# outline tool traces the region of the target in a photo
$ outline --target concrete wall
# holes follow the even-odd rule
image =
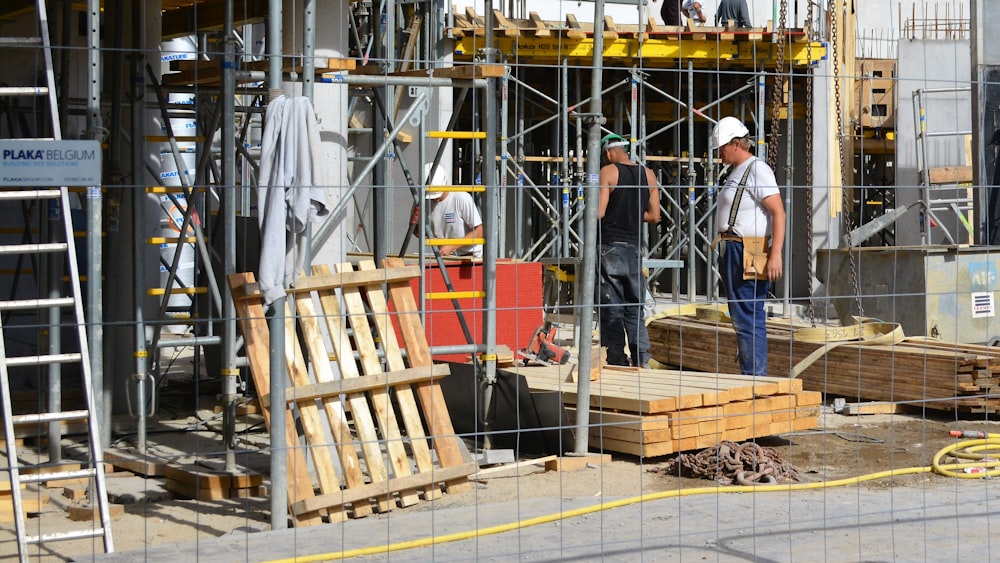
[[[898,43],[899,55],[895,90],[897,114],[896,125],[896,205],[908,205],[921,199],[919,181],[912,92],[918,90],[968,88],[970,84],[970,41],[922,40],[912,41],[902,40]],[[928,93],[926,97],[926,126],[928,133],[971,129],[972,111],[970,92],[957,93]],[[966,164],[966,146],[963,136],[927,138],[927,166],[960,166]],[[920,215],[915,207],[896,223],[896,245],[921,244]],[[956,238],[956,233],[964,234],[964,229],[953,214],[945,212],[938,216]],[[932,228],[930,243],[943,244],[946,240],[940,228]],[[939,196],[948,197],[955,194],[940,192]],[[968,241],[966,235],[961,242]]]

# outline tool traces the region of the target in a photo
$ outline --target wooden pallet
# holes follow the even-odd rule
[[[286,326],[286,362],[290,383],[286,395],[289,405],[286,415],[289,479],[288,483],[289,505],[298,525],[316,524],[324,512],[333,521],[369,515],[374,508],[381,512],[441,496],[441,483],[450,494],[471,490],[467,477],[476,471],[476,464],[465,460],[436,379],[448,375],[447,366],[434,366],[409,281],[420,274],[419,267],[394,262],[386,269],[377,269],[372,261],[362,261],[357,272],[348,264],[314,267],[312,276],[301,278],[290,293]],[[246,346],[252,376],[260,397],[266,424],[270,427],[268,350],[269,335],[260,294],[251,274],[235,274],[229,280]],[[319,492],[315,492],[304,462],[307,452],[316,470]],[[297,434],[293,413],[297,416],[302,435]],[[439,463],[432,462],[431,442]],[[383,284],[388,287],[388,301],[383,291]],[[409,365],[402,360],[404,348]]]
[[[650,457],[713,446],[722,440],[738,441],[788,432],[816,428],[821,398],[820,393],[803,391],[802,381],[777,378],[646,369],[618,368],[603,365],[598,380],[591,382],[590,446],[601,451],[612,451]],[[553,367],[515,367],[515,371],[525,377],[531,390],[561,391],[574,421],[577,383],[567,382],[568,367]]]
[[[1000,400],[992,366],[1000,373],[1000,349],[919,338],[892,345],[866,345],[846,344],[831,350],[800,375],[805,389],[846,397],[849,402],[865,400],[918,403],[932,409],[972,412],[998,412]],[[736,336],[731,324],[688,317],[668,317],[652,321],[648,326],[652,356],[662,363],[687,370],[710,371],[739,371],[735,355]],[[823,344],[791,340],[794,327],[785,322],[768,322],[769,374],[786,377],[792,367]]]

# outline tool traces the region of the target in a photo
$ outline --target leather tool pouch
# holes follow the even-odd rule
[[[742,237],[743,245],[743,279],[748,280],[752,279],[767,280],[766,266],[770,247],[767,237]]]

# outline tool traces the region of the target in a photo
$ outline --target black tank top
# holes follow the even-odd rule
[[[639,248],[641,240],[642,219],[648,199],[645,169],[644,166],[615,163],[619,177],[617,185],[611,192],[604,218],[600,221],[600,244],[609,244],[617,242],[626,242]]]

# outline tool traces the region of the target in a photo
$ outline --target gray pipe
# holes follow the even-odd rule
[[[591,96],[589,106],[592,121],[588,133],[587,174],[585,196],[584,226],[581,269],[577,277],[579,288],[578,296],[580,303],[578,324],[581,335],[589,335],[593,321],[594,294],[597,254],[597,202],[599,198],[599,188],[598,177],[600,168],[599,147],[601,128],[603,121],[601,92],[602,88],[603,34],[599,32],[593,35],[594,46],[593,65],[591,76]],[[590,339],[578,342],[578,370],[577,397],[577,415],[574,453],[583,454],[588,452],[589,437],[590,379],[587,375],[591,368]],[[604,22],[604,3],[598,0],[595,4],[594,22]]]

